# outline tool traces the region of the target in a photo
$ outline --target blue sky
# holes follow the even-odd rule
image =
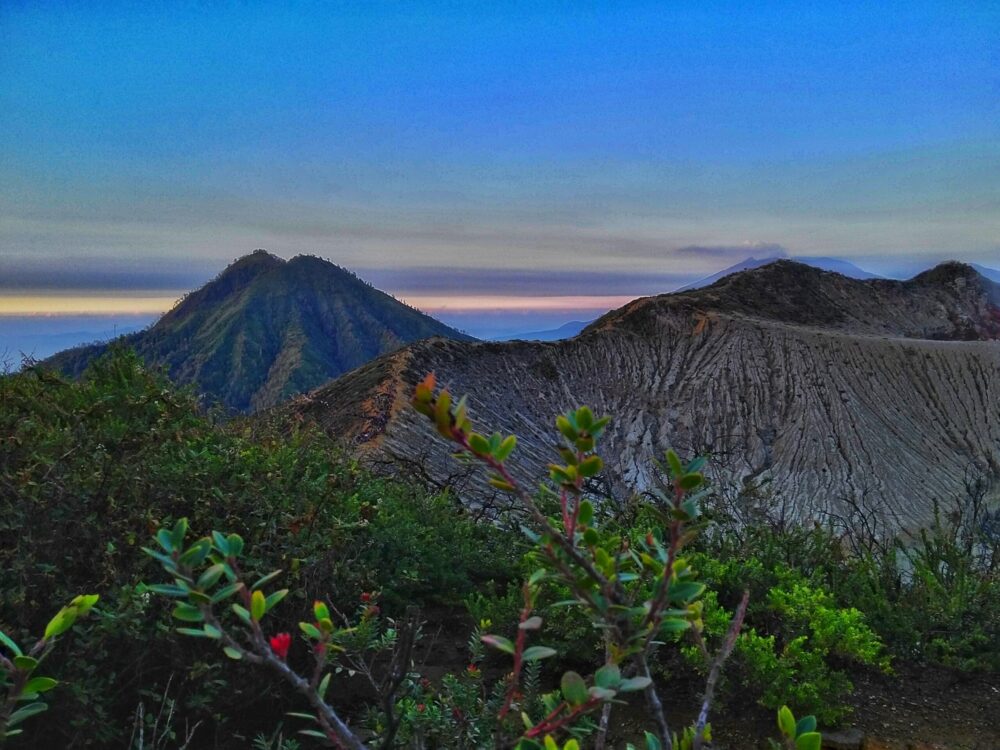
[[[995,2],[818,3],[796,2],[549,3],[29,2],[6,1],[0,9],[0,291],[46,302],[45,294],[128,295],[162,299],[201,283],[237,256],[260,246],[285,257],[309,251],[373,277],[408,299],[461,297],[463,287],[502,296],[575,295],[652,294],[774,246],[794,255],[836,255],[885,274],[903,275],[947,257],[1000,265],[1000,6]],[[543,280],[569,272],[549,288]]]

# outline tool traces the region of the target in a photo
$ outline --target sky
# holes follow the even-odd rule
[[[755,2],[365,2],[35,2],[4,0],[0,13],[0,316],[154,316],[237,258],[259,247],[286,258],[304,252],[324,256],[435,315],[524,317],[529,328],[595,314],[637,295],[664,292],[753,255],[836,256],[883,275],[906,276],[946,258],[1000,266],[1000,3],[950,0],[869,3]]]

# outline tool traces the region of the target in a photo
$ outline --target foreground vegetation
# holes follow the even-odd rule
[[[322,639],[330,705],[363,735],[403,747],[470,747],[525,730],[514,704],[530,717],[529,733],[556,710],[559,683],[573,720],[533,733],[540,743],[550,732],[565,744],[571,726],[582,743],[599,743],[609,694],[588,692],[595,687],[619,693],[626,680],[638,693],[701,672],[722,704],[744,697],[833,724],[847,716],[852,673],[891,669],[894,661],[939,663],[964,670],[1000,670],[1000,526],[976,486],[941,512],[935,526],[916,537],[889,541],[872,534],[846,537],[833,526],[792,527],[769,518],[766,497],[693,486],[697,506],[680,507],[675,490],[685,475],[699,475],[699,464],[664,469],[664,492],[619,507],[588,502],[570,468],[590,459],[594,446],[565,457],[550,494],[522,493],[535,508],[484,524],[468,518],[452,497],[368,474],[328,438],[305,425],[292,429],[260,421],[223,423],[125,351],[96,362],[82,381],[72,383],[34,369],[0,379],[0,628],[14,644],[33,643],[55,610],[84,591],[102,598],[46,658],[50,721],[23,724],[10,746],[97,747],[298,747],[297,730],[318,730],[285,713],[308,707],[294,691],[225,654],[211,638],[179,638],[159,563],[141,550],[159,529],[173,530],[181,517],[200,534],[220,530],[203,556],[227,554],[238,537],[242,570],[281,573],[258,588],[289,593],[267,603],[266,651],[298,670],[306,669]],[[561,607],[563,601],[617,595],[609,578],[628,572],[621,593],[638,608],[610,639],[591,606]],[[471,432],[462,429],[471,455],[501,468],[509,443],[469,444]],[[554,533],[588,552],[576,561],[568,547],[545,560]],[[598,588],[566,574],[566,565],[580,565]],[[693,707],[691,743],[706,723]],[[576,438],[592,415],[574,413]],[[575,693],[577,681],[566,674],[584,675],[587,697]],[[518,533],[521,524],[542,532],[542,540]],[[678,519],[701,535],[675,534]],[[665,734],[649,708],[653,737]],[[594,681],[601,663],[618,668]],[[227,576],[217,569],[212,586],[224,587]],[[304,611],[316,632],[298,626]],[[205,628],[190,611],[189,628]],[[654,639],[671,647],[646,649]],[[13,657],[5,640],[0,655]],[[312,656],[300,642],[312,639]]]

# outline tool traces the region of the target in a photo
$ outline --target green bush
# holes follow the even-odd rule
[[[280,720],[282,701],[272,687],[247,683],[211,650],[173,638],[162,626],[163,603],[144,592],[141,581],[150,579],[154,567],[140,549],[159,525],[185,515],[201,526],[233,529],[253,544],[254,565],[283,567],[290,582],[350,609],[363,592],[378,592],[386,612],[402,611],[405,602],[454,606],[479,588],[502,587],[514,576],[521,549],[496,527],[475,523],[459,510],[451,497],[368,474],[347,458],[334,442],[313,428],[281,429],[259,422],[221,423],[200,408],[192,393],[173,387],[160,372],[148,370],[128,351],[116,351],[95,363],[81,380],[71,382],[36,368],[0,378],[0,629],[19,640],[39,630],[50,607],[82,590],[101,591],[102,599],[88,626],[69,636],[73,643],[49,657],[62,681],[41,741],[51,746],[125,746],[140,705],[148,713],[168,699],[191,724],[202,721],[197,737],[201,746],[222,746],[260,731],[270,733]]]
[[[862,532],[860,522],[845,531],[843,525],[793,525],[769,519],[765,512],[756,514],[751,522],[713,511],[713,524],[699,542],[706,555],[731,564],[731,585],[751,585],[753,601],[760,602],[777,579],[776,571],[794,572],[802,581],[827,593],[837,607],[858,610],[892,656],[916,663],[933,663],[966,671],[1000,671],[1000,510],[987,501],[986,484],[974,478],[968,482],[966,494],[936,505],[933,523],[916,533],[887,536]]]

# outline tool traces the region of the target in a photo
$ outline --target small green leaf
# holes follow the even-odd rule
[[[684,581],[677,583],[672,583],[669,587],[668,594],[671,601],[683,603],[688,603],[701,595],[705,588],[705,584],[689,581]]]
[[[682,489],[689,491],[696,488],[702,484],[703,480],[702,475],[695,473],[689,473],[681,476],[679,480],[679,484]]]
[[[44,638],[47,640],[62,634],[72,627],[77,617],[77,612],[76,608],[70,607],[64,607],[48,623],[44,632]]]
[[[255,622],[259,622],[263,617],[266,612],[266,598],[262,591],[258,590],[254,590],[251,599],[251,617]]]
[[[491,486],[505,492],[513,492],[516,490],[515,486],[506,480],[499,476],[491,476],[488,481]]]
[[[691,625],[690,620],[668,617],[662,621],[660,632],[666,634],[677,633],[686,631]]]
[[[224,556],[228,556],[229,552],[229,542],[227,537],[219,531],[212,531],[211,535],[215,548]]]
[[[283,571],[279,569],[272,572],[262,577],[255,582],[251,588],[252,590],[256,591],[279,576]]]
[[[595,686],[589,688],[588,693],[590,697],[602,701],[608,701],[614,698],[617,693],[617,691],[613,689],[600,687],[595,685]]]
[[[492,647],[509,654],[514,654],[515,650],[515,646],[511,640],[502,636],[489,634],[481,636],[481,641],[488,646]]]
[[[490,454],[490,448],[489,441],[482,435],[478,433],[471,433],[468,438],[468,442],[471,449],[476,455],[485,456]]]
[[[594,507],[592,503],[586,500],[585,500],[580,503],[578,514],[578,523],[584,526],[589,526],[593,520],[594,514]]]
[[[662,745],[658,738],[653,734],[648,731],[644,733],[645,737],[646,747],[647,750],[662,750]]]
[[[0,642],[4,645],[16,656],[22,655],[22,652],[17,643],[0,630]]]
[[[816,732],[809,732],[798,737],[795,741],[796,750],[821,750],[822,742],[821,734]]]
[[[199,637],[206,638],[210,637],[204,630],[184,627],[175,628],[177,633],[193,637]]]
[[[578,437],[577,431],[566,416],[561,415],[556,418],[556,424],[557,428],[568,441],[576,441]]]
[[[251,622],[251,617],[249,611],[241,605],[234,603],[232,606],[232,611],[245,623],[249,625]]]
[[[577,673],[573,671],[567,671],[563,676],[561,680],[560,687],[563,695],[567,702],[575,706],[581,705],[588,700],[588,692],[586,684],[583,678]]]
[[[620,669],[617,665],[608,663],[604,665],[595,672],[594,679],[595,685],[604,688],[615,688],[621,681],[621,674]]]
[[[204,571],[198,579],[196,583],[197,588],[203,590],[207,590],[211,588],[222,578],[225,568],[224,564],[220,563],[211,566]]]
[[[211,551],[212,547],[211,542],[208,538],[202,538],[195,542],[180,556],[179,561],[181,565],[187,566],[195,568],[201,565]]]
[[[674,478],[678,478],[684,474],[683,466],[676,452],[672,450],[667,450],[665,455],[671,474]]]
[[[141,547],[140,549],[146,554],[155,559],[166,569],[169,571],[176,571],[176,562],[169,556],[147,547]]]
[[[242,537],[235,533],[228,535],[227,539],[229,546],[229,556],[235,558],[239,556],[243,550],[244,544]]]
[[[327,673],[323,678],[320,683],[318,687],[318,693],[320,697],[325,700],[326,693],[328,689],[331,679],[333,673]]]
[[[532,662],[551,657],[556,655],[557,651],[549,647],[541,646],[533,646],[524,650],[522,656],[523,662]]]
[[[211,597],[211,603],[218,603],[228,598],[243,588],[243,583],[232,583],[220,589],[214,594]]]
[[[578,469],[579,474],[584,477],[592,477],[597,475],[603,467],[602,459],[599,456],[593,455],[585,459],[579,464]]]
[[[785,736],[789,738],[795,738],[796,724],[793,714],[786,704],[779,709],[777,715],[777,719],[779,731]]]
[[[691,461],[686,468],[686,473],[699,473],[702,468],[707,464],[707,460],[704,456],[700,456]]]
[[[322,634],[318,628],[311,623],[305,622],[300,622],[299,627],[306,636],[317,640],[322,638]]]
[[[173,545],[171,532],[164,528],[160,528],[156,534],[156,540],[168,555],[173,551]]]
[[[49,677],[34,677],[26,682],[21,693],[40,693],[48,691],[52,689],[58,685],[58,681]]]
[[[801,718],[797,723],[795,729],[795,736],[810,733],[815,731],[817,726],[817,721],[815,716],[810,715]]]
[[[223,652],[230,658],[236,660],[240,660],[243,658],[241,653],[237,650],[228,646],[223,647]]]
[[[7,723],[7,727],[12,727],[27,719],[44,711],[47,709],[47,704],[40,702],[35,702],[25,706],[12,713],[8,719]],[[7,731],[8,737],[11,733]]]
[[[288,594],[288,589],[282,589],[267,596],[265,600],[265,612],[268,612]]]
[[[519,624],[519,629],[531,631],[540,629],[543,623],[542,617],[536,615],[528,618]]]
[[[617,687],[618,692],[632,692],[644,690],[653,682],[649,677],[642,676],[635,677],[623,680]]]
[[[13,663],[20,670],[29,673],[35,669],[39,663],[38,660],[33,657],[25,655],[14,656]]]
[[[180,603],[175,606],[172,614],[175,619],[187,622],[200,622],[204,620],[204,616],[202,612],[198,607],[184,603]]]
[[[175,524],[171,532],[171,544],[172,548],[177,549],[181,548],[188,529],[188,520],[185,518],[179,518]]]
[[[500,445],[493,454],[496,460],[502,462],[506,460],[512,452],[516,446],[517,439],[514,435],[510,435],[502,441]]]

